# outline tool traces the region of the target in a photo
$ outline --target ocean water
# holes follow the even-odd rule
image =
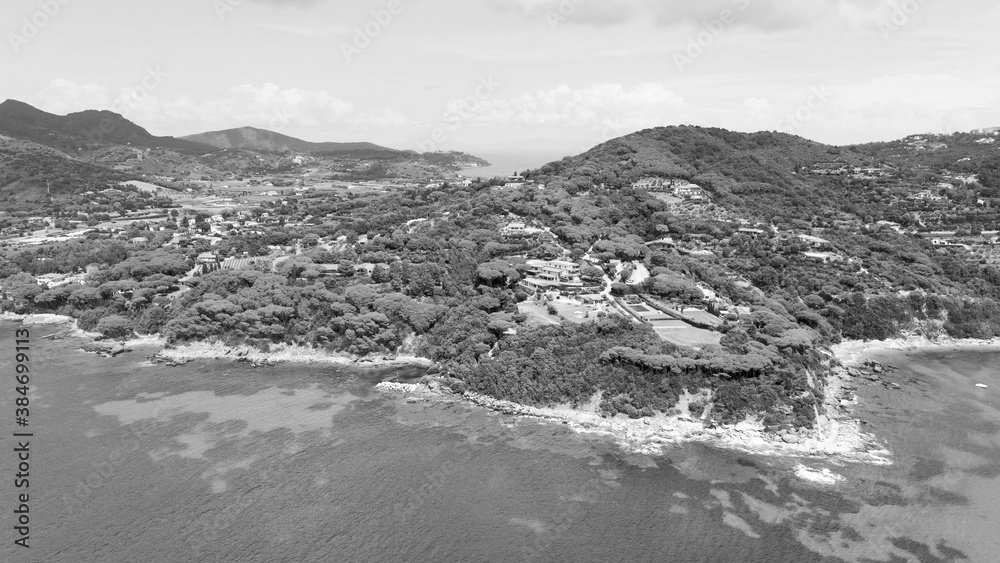
[[[520,153],[474,153],[490,162],[491,166],[467,168],[458,172],[467,177],[477,177],[490,178],[499,176],[504,177],[538,168],[553,161],[560,160],[567,155],[552,151],[536,151]]]
[[[381,379],[418,377],[419,368],[370,370],[285,365],[263,368],[220,362],[195,362],[176,368],[148,364],[142,348],[112,359],[79,353],[73,340],[42,341],[33,331],[31,552],[13,546],[12,438],[4,448],[0,496],[4,537],[0,560],[57,562],[278,561],[456,561],[903,562],[996,561],[1000,471],[997,354],[897,356],[885,360],[905,368],[889,377],[905,387],[900,391],[862,386],[860,416],[894,451],[894,465],[882,467],[839,464],[823,460],[762,458],[690,444],[653,456],[627,454],[608,438],[576,434],[563,425],[502,415],[455,402],[410,401],[372,389]],[[793,469],[800,464],[844,477],[832,487],[798,479]],[[13,350],[13,324],[0,324],[0,350]],[[10,392],[0,398],[0,412],[14,414]],[[0,370],[10,374],[12,354],[2,354]],[[973,386],[980,380],[991,385],[984,393]]]

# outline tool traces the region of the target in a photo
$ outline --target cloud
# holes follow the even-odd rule
[[[641,126],[677,119],[685,110],[685,101],[659,84],[642,84],[630,89],[614,83],[603,83],[575,89],[564,85],[511,98],[475,100],[456,100],[448,104],[445,111],[445,116],[459,116],[472,123],[504,126],[523,127],[552,126],[582,128],[598,126],[610,120],[620,123],[622,127]]]
[[[389,108],[362,110],[324,90],[284,88],[272,83],[260,85],[245,84],[230,88],[227,96],[216,99],[195,100],[186,96],[174,99],[160,97],[157,91],[136,87],[125,87],[112,95],[107,88],[93,84],[79,85],[65,79],[55,79],[30,101],[47,111],[65,113],[90,109],[108,109],[120,113],[130,120],[156,131],[169,131],[171,135],[215,128],[249,125],[268,129],[341,127],[359,129],[400,127],[412,124],[407,117]]]
[[[267,4],[279,7],[299,7],[297,8],[307,7],[324,2],[324,0],[240,0],[242,1],[261,4]]]
[[[932,75],[889,75],[850,84],[791,88],[767,98],[753,97],[744,99],[739,106],[728,104],[687,108],[695,123],[744,131],[777,130],[832,144],[845,144],[896,139],[915,133],[949,133],[1000,124],[1000,79],[968,80],[945,74]]]
[[[257,22],[254,25],[265,29],[298,36],[307,37],[319,37],[340,35],[351,32],[353,28],[346,26],[319,26],[299,25]]]
[[[836,20],[853,27],[872,26],[892,7],[883,2],[875,3],[864,0],[701,0],[694,2],[687,0],[620,0],[613,3],[594,0],[486,0],[494,9],[519,12],[528,17],[545,17],[554,27],[562,24],[595,26],[602,27],[637,21],[649,21],[661,26],[698,25],[721,17],[727,9],[735,18],[735,25],[755,28],[766,32],[810,27]]]
[[[89,84],[79,85],[71,81],[63,79],[54,79],[35,96],[35,103],[40,107],[48,111],[59,114],[64,114],[84,109],[109,107],[113,99],[107,88],[96,84]]]

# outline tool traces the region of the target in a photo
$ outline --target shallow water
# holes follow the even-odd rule
[[[627,455],[606,438],[575,434],[564,426],[505,416],[453,402],[410,402],[371,389],[381,379],[419,375],[420,369],[359,370],[302,366],[256,368],[219,362],[196,362],[177,368],[146,364],[143,349],[111,359],[79,353],[72,341],[41,341],[35,335],[32,426],[32,529],[30,557],[11,549],[11,510],[4,506],[2,560],[61,562],[174,561],[691,561],[791,562],[814,561],[994,561],[1000,550],[992,533],[1000,505],[1000,415],[996,408],[996,355],[896,356],[885,360],[908,368],[888,377],[904,386],[902,391],[862,386],[859,414],[895,453],[893,466],[877,467],[737,455],[691,443],[656,456]],[[797,479],[793,470],[799,463],[844,477],[833,487]],[[13,348],[13,325],[0,325],[0,350]],[[13,487],[5,476],[0,497],[13,503]],[[0,413],[12,413],[10,394],[0,399]],[[0,355],[0,369],[9,374],[8,355]],[[10,476],[11,455],[4,454],[4,471]],[[973,387],[979,380],[991,386],[985,393]]]

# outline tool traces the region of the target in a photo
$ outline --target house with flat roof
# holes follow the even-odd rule
[[[695,184],[686,184],[684,185],[678,185],[674,187],[674,195],[685,198],[697,199],[701,199],[705,197],[705,193],[702,187]]]
[[[217,254],[212,252],[205,252],[200,254],[199,254],[196,260],[197,263],[200,264],[219,263],[219,259]]]
[[[661,178],[647,177],[632,183],[632,187],[635,189],[643,189],[653,191],[662,189],[664,186],[664,180]]]
[[[831,246],[833,245],[830,241],[817,237],[811,235],[799,234],[796,238],[813,248],[819,248]]]
[[[550,270],[564,272],[571,274],[579,275],[580,269],[580,265],[574,262],[558,260],[529,260],[525,263],[534,270],[537,271]]]
[[[580,268],[579,264],[573,262],[557,260],[529,260],[525,263],[530,267],[520,285],[533,290],[557,290],[583,287]]]
[[[521,235],[525,234],[526,228],[527,228],[525,224],[520,222],[512,222],[505,226],[500,230],[501,235],[506,236],[514,236]]]
[[[828,252],[803,252],[803,254],[808,259],[826,264],[844,261],[844,257],[836,253]]]

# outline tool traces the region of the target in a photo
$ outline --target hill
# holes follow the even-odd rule
[[[208,145],[220,149],[228,150],[233,149],[266,153],[304,153],[320,157],[359,159],[379,162],[401,164],[408,162],[417,163],[427,166],[456,170],[471,164],[482,166],[490,165],[485,160],[466,153],[451,151],[420,154],[414,151],[393,149],[368,142],[310,142],[271,131],[252,127],[240,128],[209,132],[185,136],[183,139]],[[382,175],[390,175],[394,173],[382,166],[373,171],[372,177]]]
[[[823,398],[823,377],[836,367],[822,348],[843,339],[882,339],[903,334],[980,338],[1000,336],[1000,255],[995,232],[1000,225],[999,169],[988,142],[947,154],[967,141],[912,139],[893,144],[835,147],[780,133],[740,133],[691,126],[644,130],[527,173],[523,183],[499,178],[468,182],[387,182],[388,189],[321,188],[247,199],[219,222],[193,205],[145,226],[137,221],[119,234],[95,232],[91,238],[38,248],[12,248],[0,266],[12,291],[0,309],[69,314],[87,331],[114,315],[119,329],[159,332],[172,343],[215,340],[267,349],[281,342],[363,355],[406,349],[437,362],[449,386],[532,405],[586,404],[599,395],[601,414],[636,417],[672,412],[687,389],[710,391],[690,409],[691,417],[730,424],[757,415],[771,431],[814,424]],[[169,175],[175,187],[230,198],[234,192],[344,181],[366,174],[385,179],[430,157],[407,152],[383,161],[233,148],[179,160],[170,149],[152,149],[130,158],[131,146],[94,151],[123,173]],[[82,178],[61,202],[41,183],[33,197],[50,208],[54,221],[99,224],[115,213],[169,207],[166,196],[124,186],[86,185]],[[173,290],[201,253],[213,250],[221,257],[286,257],[272,268],[204,271],[182,292]],[[68,274],[91,263],[103,264],[83,288],[41,290],[35,277],[51,273]],[[29,175],[77,165],[78,159],[52,154],[10,166]],[[20,237],[43,228],[41,219],[10,214],[0,228]],[[705,190],[673,191],[651,182],[633,187],[632,181],[649,176],[698,182]],[[971,176],[928,164],[944,157],[980,170]],[[884,161],[906,151],[898,166]]]
[[[242,127],[233,129],[208,132],[186,136],[182,139],[222,149],[245,149],[266,152],[292,152],[322,154],[367,153],[378,152],[400,152],[389,148],[366,142],[310,142],[271,131],[252,127]]]
[[[55,149],[29,141],[0,136],[0,207],[6,211],[23,210],[38,210],[53,202],[60,201],[82,191],[104,189],[108,185],[128,179],[124,175],[116,171],[71,157]]]
[[[839,194],[820,189],[806,179],[804,172],[817,163],[835,163],[846,166],[862,166],[872,161],[870,156],[854,150],[826,145],[789,134],[772,132],[742,133],[715,128],[680,126],[648,129],[606,142],[582,154],[545,165],[537,172],[542,175],[567,179],[573,184],[586,186],[590,184],[616,188],[626,187],[644,177],[678,178],[698,184],[710,191],[713,201],[721,205],[755,211],[757,216],[780,214],[790,207],[806,206],[814,210],[827,205],[838,206]]]
[[[814,217],[846,214],[860,220],[870,216],[890,216],[889,192],[898,198],[949,180],[943,170],[973,175],[995,167],[997,144],[981,142],[984,136],[970,133],[914,136],[895,142],[835,147],[793,135],[774,132],[741,133],[715,128],[680,126],[648,129],[606,142],[584,153],[547,164],[531,175],[554,182],[571,192],[595,186],[623,188],[644,177],[676,178],[689,181],[706,188],[712,203],[754,219],[782,224],[794,219],[812,222]],[[871,175],[850,173],[834,174],[813,174],[817,168],[852,170],[856,168],[879,170]],[[888,190],[884,199],[872,197],[878,190]]]
[[[205,152],[213,149],[203,144],[181,139],[154,136],[145,129],[116,113],[109,111],[88,110],[61,116],[42,111],[28,104],[13,99],[0,103],[0,134],[36,142],[71,154],[108,145],[131,145],[141,147],[161,147],[188,152]]]

